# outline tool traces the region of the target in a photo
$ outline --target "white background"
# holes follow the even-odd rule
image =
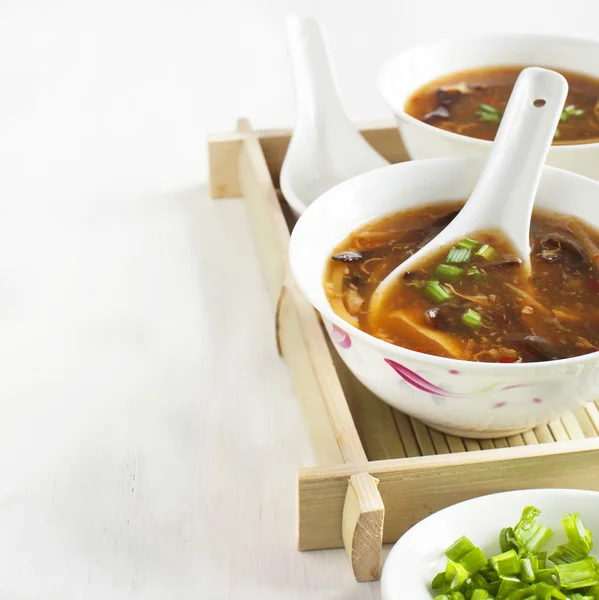
[[[290,125],[294,113],[284,38],[284,15],[293,11],[320,17],[328,31],[341,94],[353,119],[387,116],[373,84],[379,63],[399,49],[440,36],[501,31],[552,31],[594,37],[599,21],[599,4],[594,0],[567,3],[547,0],[410,0],[398,1],[184,0],[0,1],[0,403],[0,599],[214,599],[377,598],[378,585],[356,585],[342,551],[300,554],[294,550],[295,469],[313,461],[289,377],[274,348],[271,311],[241,201],[209,201],[206,192],[205,133],[232,129],[237,116],[249,116],[257,127]]]

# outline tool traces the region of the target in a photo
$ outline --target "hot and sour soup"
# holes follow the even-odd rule
[[[406,102],[405,110],[409,115],[444,130],[484,140],[494,140],[504,111],[517,78],[524,66],[498,66],[464,71],[445,76],[426,84],[414,92]],[[586,143],[599,141],[599,79],[570,71],[552,69],[561,73],[568,81],[569,91],[554,139],[554,144]]]
[[[334,250],[327,264],[324,286],[330,303],[337,314],[351,324],[376,337],[402,347],[429,354],[473,361],[506,363],[546,361],[582,355],[599,350],[599,285],[598,281],[599,233],[576,218],[535,211],[530,228],[532,275],[529,279],[510,245],[499,232],[480,232],[439,251],[436,255],[406,274],[385,300],[383,309],[373,316],[369,305],[373,293],[385,276],[439,233],[459,211],[461,203],[445,203],[402,212],[370,223],[349,236]]]

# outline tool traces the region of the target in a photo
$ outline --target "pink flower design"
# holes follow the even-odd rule
[[[461,397],[462,395],[458,394],[454,394],[435,385],[420,376],[406,367],[390,359],[384,358],[385,362],[391,366],[395,371],[399,375],[408,383],[419,390],[438,396],[445,397]]]
[[[506,386],[498,390],[497,388],[500,384],[497,382],[487,384],[485,387],[466,393],[459,393],[444,389],[427,380],[413,371],[391,359],[385,358],[385,362],[405,381],[416,389],[441,398],[446,398],[461,399],[470,397],[477,394],[498,393],[524,387],[530,387],[531,384],[516,384]],[[493,408],[500,408],[506,405],[506,402],[501,401],[493,405]],[[455,375],[459,374],[459,371],[451,369],[449,373]],[[534,398],[533,402],[538,404],[543,401],[539,398]],[[342,332],[344,336],[350,337]]]
[[[331,336],[334,342],[340,347],[346,349],[350,348],[352,344],[350,336],[344,331],[336,325],[334,323],[332,326],[332,334]]]

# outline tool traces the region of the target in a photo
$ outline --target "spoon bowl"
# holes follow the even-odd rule
[[[369,145],[346,115],[336,91],[322,27],[315,19],[299,17],[294,15],[287,19],[287,33],[294,77],[296,102],[296,123],[280,174],[281,189],[286,200],[297,215],[303,213],[307,206],[323,193],[338,184],[354,176],[390,164]]]
[[[376,320],[381,311],[387,295],[405,273],[437,252],[444,246],[482,231],[499,231],[509,240],[522,261],[522,267],[530,274],[529,230],[532,211],[544,164],[562,112],[568,91],[567,80],[558,73],[545,69],[533,67],[523,70],[516,82],[496,137],[490,157],[473,191],[464,207],[452,222],[437,236],[411,257],[396,268],[380,283],[372,298],[369,309],[370,318]]]

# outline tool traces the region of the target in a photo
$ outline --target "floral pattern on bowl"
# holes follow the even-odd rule
[[[337,325],[333,324],[332,329],[331,337],[336,344],[343,349],[347,349],[351,347],[352,343],[350,336]]]
[[[527,384],[519,384],[506,386],[498,390],[499,382],[495,382],[487,385],[480,389],[467,393],[458,393],[440,387],[434,384],[412,370],[389,358],[384,358],[385,362],[405,381],[410,385],[419,390],[437,397],[458,399],[463,398],[467,398],[475,394],[482,394],[490,392],[500,392],[523,387],[527,387]],[[450,373],[454,375],[460,375],[456,370]]]

